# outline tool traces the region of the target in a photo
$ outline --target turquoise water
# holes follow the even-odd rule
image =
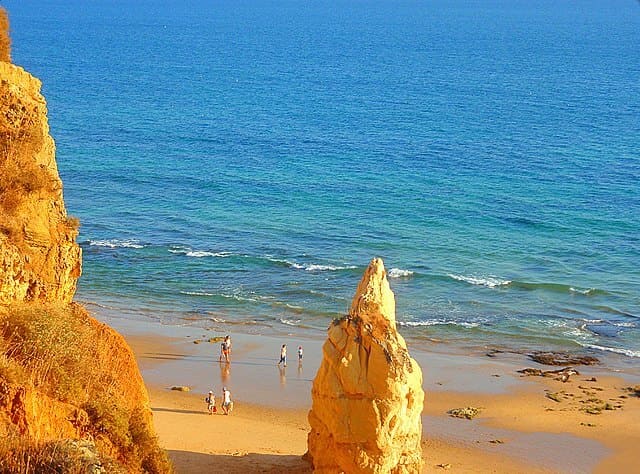
[[[640,15],[636,1],[409,1],[188,1],[59,2],[14,0],[3,3],[11,13],[14,61],[43,80],[68,210],[80,218],[85,270],[76,296],[99,312],[116,313],[128,318],[257,332],[325,329],[331,319],[345,313],[362,271],[373,256],[383,257],[397,301],[397,316],[405,335],[416,341],[438,339],[476,347],[486,344],[518,349],[563,348],[640,357]]]

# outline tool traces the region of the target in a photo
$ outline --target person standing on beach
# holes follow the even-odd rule
[[[286,357],[287,351],[286,344],[283,344],[281,348],[280,355],[280,359],[277,365],[283,364],[284,368],[285,367],[287,366],[286,361]]]
[[[303,359],[303,350],[302,346],[299,346],[297,351],[299,364],[301,364]]]
[[[230,339],[227,335],[221,344],[221,348],[220,361],[224,360],[226,363],[230,362],[229,356],[230,354]]]
[[[223,397],[222,408],[224,412],[225,415],[229,415],[233,408],[233,403],[230,398],[230,391],[226,388],[228,387],[223,387]]]
[[[213,392],[214,391],[210,391],[209,390],[208,395],[205,399],[208,405],[208,411],[210,415],[214,414],[217,410],[215,400],[215,396]]]

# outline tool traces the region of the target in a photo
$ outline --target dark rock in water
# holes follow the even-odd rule
[[[598,335],[608,337],[617,337],[622,330],[620,327],[609,324],[588,324],[584,327],[588,330]]]
[[[592,356],[579,355],[561,352],[535,352],[528,355],[532,360],[541,364],[558,366],[561,365],[594,365],[600,363],[599,359]]]

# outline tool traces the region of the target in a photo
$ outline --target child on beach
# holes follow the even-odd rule
[[[285,368],[287,366],[286,361],[286,357],[287,351],[286,344],[283,344],[281,348],[280,355],[280,359],[277,365],[283,364]]]
[[[228,387],[223,387],[223,399],[222,408],[224,412],[225,415],[229,415],[231,412],[233,408],[233,403],[230,398],[230,391],[226,388]]]
[[[217,412],[216,404],[215,401],[215,397],[213,391],[210,391],[205,399],[205,401],[208,405],[208,411],[210,415],[211,415]]]
[[[301,363],[303,358],[303,350],[302,346],[299,346],[297,352],[298,356],[298,360],[300,364]]]

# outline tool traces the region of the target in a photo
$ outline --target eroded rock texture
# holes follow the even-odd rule
[[[4,11],[0,11],[0,305],[27,301],[54,302],[70,302],[75,292],[77,280],[81,272],[81,250],[75,241],[78,227],[77,221],[68,217],[63,201],[62,184],[57,171],[54,142],[49,133],[46,103],[40,92],[41,82],[19,67],[9,63],[8,39],[5,26],[6,18]]]
[[[418,473],[422,470],[421,432],[421,415],[424,397],[421,368],[410,356],[403,338],[396,330],[394,294],[390,291],[382,259],[373,259],[367,269],[354,296],[348,316],[335,321],[328,330],[328,337],[323,347],[323,358],[312,388],[313,405],[309,415],[311,430],[308,436],[308,455],[316,473]]]

